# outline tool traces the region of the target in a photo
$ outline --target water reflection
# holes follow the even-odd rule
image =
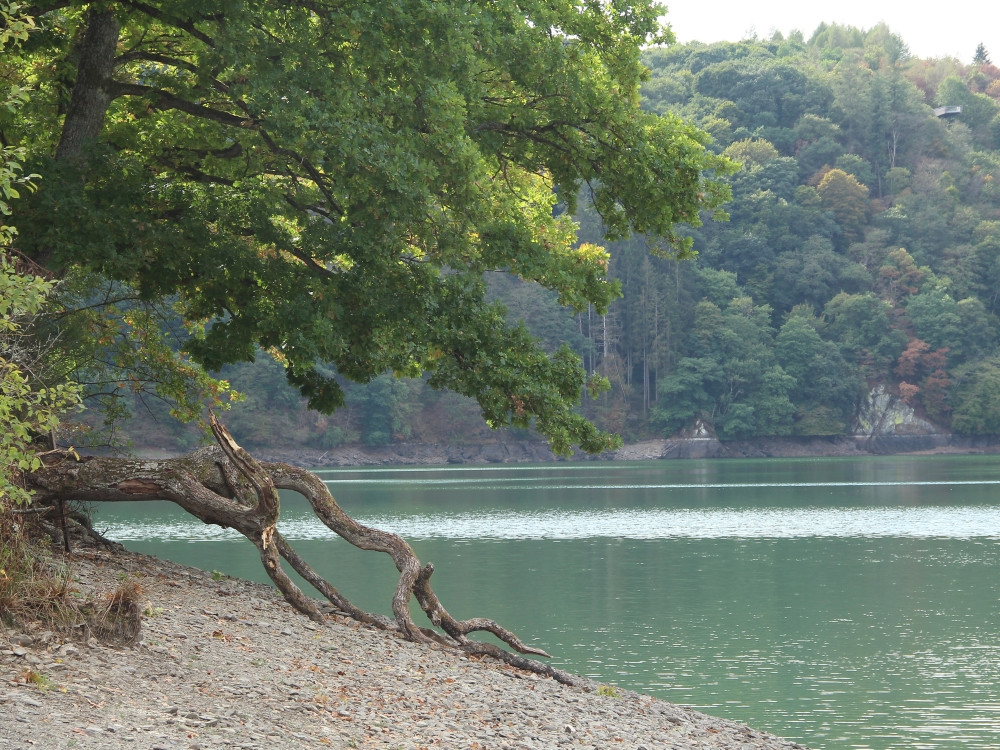
[[[650,540],[673,539],[730,539],[860,537],[951,538],[955,539],[1000,538],[1000,506],[982,507],[907,508],[831,508],[671,509],[574,511],[563,509],[530,512],[518,511],[499,512],[486,510],[454,515],[383,515],[357,518],[363,523],[413,539],[439,538],[469,540],[585,539],[599,537]],[[189,516],[165,521],[113,522],[105,528],[111,537],[120,540],[147,539],[201,541],[239,538],[236,532],[202,524]],[[313,516],[300,511],[285,515],[279,527],[289,540],[334,539],[334,535]]]

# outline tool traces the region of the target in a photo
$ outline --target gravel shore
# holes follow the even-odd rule
[[[177,748],[362,748],[522,750],[553,748],[622,749],[785,750],[802,746],[740,725],[618,688],[570,687],[485,660],[473,659],[440,647],[414,644],[334,615],[318,625],[293,612],[270,587],[235,579],[215,580],[211,574],[138,554],[88,551],[76,554],[73,566],[81,592],[107,593],[127,579],[141,585],[144,617],[138,646],[117,648],[91,641],[67,641],[51,633],[0,631],[0,748],[99,748],[103,750]]]

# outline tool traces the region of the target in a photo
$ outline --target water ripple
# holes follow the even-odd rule
[[[834,538],[903,538],[1000,539],[1000,506],[912,508],[884,507],[861,508],[657,509],[611,509],[580,511],[553,509],[537,512],[491,511],[457,514],[380,515],[357,519],[364,524],[400,534],[409,539],[520,540],[611,538],[646,540],[747,538],[752,539]],[[238,537],[235,532],[201,524],[194,520],[181,519],[174,521],[112,523],[106,534],[119,541],[149,539],[204,541]],[[305,514],[283,518],[279,529],[290,540],[320,539],[334,536],[314,516]]]
[[[547,490],[637,490],[675,489],[684,490],[769,488],[841,488],[981,486],[1000,485],[1000,480],[894,481],[839,481],[817,482],[756,482],[734,483],[665,483],[661,482],[625,483],[601,483],[587,484],[554,482],[551,477],[498,477],[464,478],[445,477],[433,478],[385,478],[357,477],[323,480],[327,485],[342,486],[348,484],[375,486],[404,485],[417,489],[424,487],[433,487],[435,491],[442,489],[464,489],[476,484],[481,488],[503,489],[537,485],[542,486]]]

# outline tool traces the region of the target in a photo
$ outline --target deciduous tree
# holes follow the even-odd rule
[[[853,176],[840,169],[831,169],[822,179],[817,187],[823,206],[832,213],[840,229],[840,233],[848,242],[861,239],[862,229],[868,215],[868,189]]]
[[[490,425],[535,426],[559,452],[602,450],[617,444],[572,409],[589,384],[578,357],[565,347],[551,354],[488,298],[483,273],[501,269],[552,290],[569,308],[605,311],[619,289],[607,276],[608,255],[599,245],[577,243],[572,215],[580,194],[595,206],[611,239],[639,231],[664,238],[682,256],[691,245],[673,227],[716,211],[728,192],[711,174],[729,172],[730,162],[706,150],[707,136],[673,116],[639,111],[640,47],[671,38],[658,24],[662,8],[653,3],[460,2],[409,0],[387,3],[274,0],[204,4],[187,0],[128,0],[113,4],[48,0],[33,8],[42,31],[23,51],[2,61],[9,78],[33,87],[30,101],[17,117],[0,119],[3,141],[24,148],[42,189],[18,205],[18,251],[59,277],[80,274],[123,288],[138,305],[169,300],[192,331],[178,354],[177,369],[194,363],[210,370],[271,350],[283,364],[287,378],[317,410],[335,410],[345,397],[333,374],[364,382],[389,371],[397,375],[427,374],[429,385],[474,396]],[[218,449],[178,461],[144,465],[108,460],[51,465],[25,478],[41,499],[170,499],[207,521],[237,528],[258,546],[266,569],[292,603],[312,617],[318,612],[281,570],[282,557],[343,611],[367,620],[303,563],[276,532],[276,485],[298,489],[309,497],[321,518],[354,544],[390,553],[402,575],[393,604],[397,627],[413,640],[430,637],[411,621],[407,602],[413,594],[455,645],[482,652],[465,637],[471,630],[490,630],[521,651],[534,652],[487,620],[457,621],[445,612],[429,587],[430,566],[421,566],[403,540],[361,527],[343,515],[320,481],[281,465],[259,466],[215,423]]]

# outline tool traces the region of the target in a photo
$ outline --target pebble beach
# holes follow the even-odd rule
[[[81,595],[103,596],[127,579],[140,587],[143,613],[138,644],[118,647],[86,638],[71,639],[48,631],[0,629],[0,748],[200,749],[217,748],[326,748],[540,750],[547,748],[650,750],[804,750],[800,744],[618,687],[588,682],[572,687],[486,659],[473,658],[441,646],[409,643],[392,633],[363,626],[333,613],[317,624],[296,613],[269,586],[215,575],[135,553],[89,550],[73,554],[74,583]]]

